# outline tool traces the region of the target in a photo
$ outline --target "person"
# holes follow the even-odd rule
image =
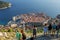
[[[58,38],[59,31],[60,27],[60,23],[59,23],[56,28],[57,32],[56,37]]]
[[[35,25],[34,24],[33,31],[33,36],[35,39],[36,35],[37,31],[36,33],[37,29]]]
[[[21,30],[22,36],[22,40],[25,40],[26,38],[26,36],[23,30]]]
[[[48,30],[50,34],[52,29],[52,24],[50,23],[48,27]]]
[[[22,40],[22,35],[23,34],[19,33],[18,29],[16,32],[16,36],[17,40]]]
[[[56,26],[57,27],[55,23],[53,23],[52,26],[52,35],[54,36],[56,30]]]
[[[44,35],[47,35],[48,29],[48,27],[46,23],[43,29],[44,31]]]

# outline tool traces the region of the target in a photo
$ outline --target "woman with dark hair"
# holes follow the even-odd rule
[[[37,29],[35,25],[33,28],[33,37],[36,37],[36,33]]]
[[[54,37],[55,34],[57,25],[54,23],[53,22],[52,29],[52,34]]]
[[[21,30],[22,36],[22,40],[25,40],[26,38],[26,36],[23,30]]]
[[[47,35],[48,29],[48,25],[46,23],[43,29],[44,31],[44,35]]]
[[[50,23],[48,27],[49,35],[51,32],[52,28],[52,24]]]

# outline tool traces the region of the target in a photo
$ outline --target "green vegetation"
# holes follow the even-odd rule
[[[9,3],[7,2],[0,1],[0,8],[8,7],[9,5]]]

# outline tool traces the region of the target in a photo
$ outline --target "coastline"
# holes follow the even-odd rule
[[[11,7],[12,4],[10,2],[8,7],[4,7],[0,8],[0,11],[2,9],[6,9]]]

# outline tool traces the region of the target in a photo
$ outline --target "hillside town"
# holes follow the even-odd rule
[[[43,26],[44,23],[48,23],[56,21],[59,22],[60,18],[59,14],[58,16],[57,14],[56,18],[50,18],[52,17],[45,15],[47,14],[41,13],[28,13],[30,14],[25,14],[14,16],[11,21],[9,21],[7,25],[3,26],[5,25],[0,25],[0,29],[2,28],[9,29],[10,27],[13,28],[23,27],[24,25],[24,27],[27,26],[34,26],[32,24],[36,23],[37,26],[39,22],[39,26],[41,23]],[[0,31],[1,31],[2,30],[0,30]]]

